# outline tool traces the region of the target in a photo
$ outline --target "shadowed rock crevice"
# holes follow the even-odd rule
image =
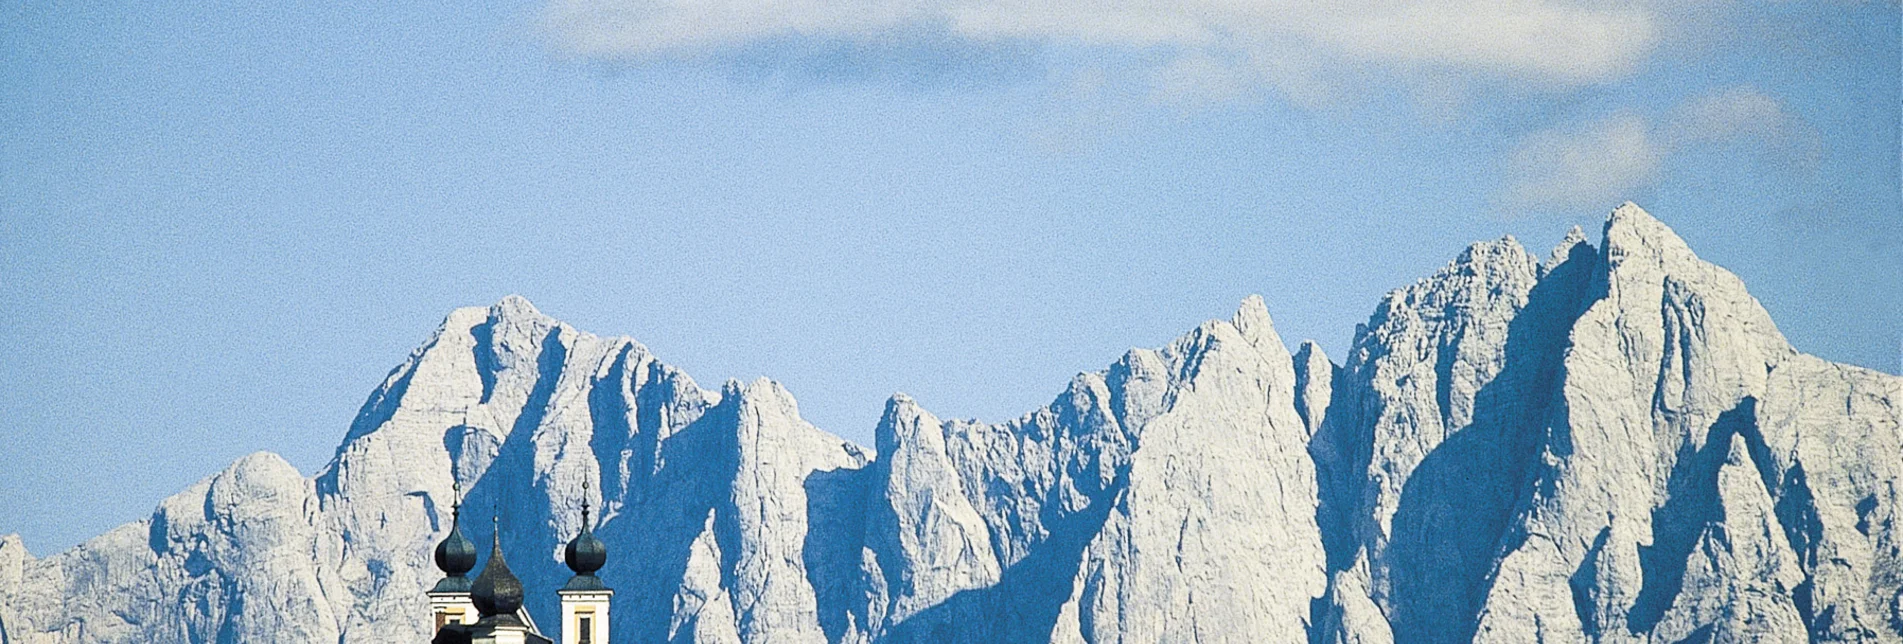
[[[1820,635],[1815,603],[1816,581],[1814,572],[1818,565],[1818,549],[1823,541],[1824,528],[1803,465],[1796,462],[1783,476],[1782,484],[1774,487],[1767,485],[1767,489],[1773,490],[1775,499],[1773,510],[1790,548],[1806,572],[1805,581],[1792,590],[1791,598],[1803,621],[1813,635]],[[1753,460],[1762,467],[1769,463],[1768,450],[1755,447],[1762,444],[1762,437],[1756,437],[1752,451]],[[1827,607],[1823,622],[1829,623],[1831,610]],[[1766,457],[1760,460],[1758,453],[1766,451]]]
[[[611,546],[626,544],[616,552],[627,552],[626,565],[616,566],[617,557],[610,559],[610,571],[632,592],[617,597],[613,615],[619,633],[631,633],[634,641],[666,641],[673,614],[672,598],[682,585],[694,543],[724,495],[727,483],[737,470],[733,446],[733,428],[738,421],[735,401],[729,399],[711,408],[664,443],[660,449],[666,462],[685,464],[681,467],[661,467],[638,499],[631,499],[620,519],[602,528],[600,537]]]
[[[1352,526],[1353,511],[1358,505],[1361,482],[1352,463],[1366,463],[1371,457],[1371,436],[1367,443],[1355,443],[1355,424],[1340,420],[1349,416],[1350,396],[1336,395],[1348,388],[1344,382],[1345,370],[1330,363],[1327,375],[1329,397],[1324,400],[1310,400],[1304,392],[1299,400],[1304,422],[1313,429],[1306,451],[1315,468],[1317,491],[1316,521],[1324,549],[1326,571],[1332,575],[1351,567],[1359,544],[1355,539]],[[1310,621],[1312,638],[1321,637],[1318,625],[1333,621],[1327,614],[1338,601],[1325,596],[1312,602]],[[1298,369],[1298,393],[1315,389],[1307,379],[1321,376]],[[1320,351],[1311,343],[1305,345],[1297,360],[1306,359],[1309,351]],[[1310,417],[1317,408],[1322,412],[1320,422]]]
[[[450,458],[453,475],[457,481],[473,481],[479,479],[498,455],[501,449],[501,441],[488,430],[468,425],[455,425],[445,431],[443,441]]]
[[[530,391],[515,414],[512,427],[493,452],[493,457],[468,490],[465,505],[478,515],[489,514],[498,518],[502,540],[515,550],[521,544],[561,543],[551,526],[554,505],[546,476],[536,476],[537,429],[542,426],[549,412],[552,398],[568,366],[569,349],[562,336],[561,326],[550,328],[540,339]],[[550,556],[515,557],[510,568],[527,583],[551,583],[566,570]],[[555,613],[556,597],[532,593],[524,598],[524,607],[538,616]],[[477,521],[464,523],[471,539],[479,543],[489,536],[490,526]],[[484,431],[472,429],[469,435],[495,440]]]
[[[1533,464],[1551,421],[1567,332],[1592,302],[1584,297],[1598,261],[1593,248],[1582,242],[1573,245],[1529,290],[1524,304],[1508,323],[1499,373],[1472,395],[1471,421],[1461,427],[1457,400],[1451,393],[1457,378],[1452,357],[1460,354],[1460,341],[1466,336],[1465,323],[1456,325],[1438,347],[1436,399],[1449,434],[1421,460],[1403,486],[1386,548],[1389,618],[1397,642],[1464,642],[1472,639],[1476,615],[1490,588],[1494,565],[1509,543],[1510,521],[1523,505],[1533,476]],[[1453,311],[1446,318],[1465,320]]]
[[[549,409],[550,399],[561,379],[567,360],[568,350],[563,341],[561,329],[557,328],[548,331],[542,340],[536,363],[537,377],[529,395],[516,416],[510,436],[521,434],[530,435],[540,426]]]
[[[978,644],[994,642],[1025,643],[1048,642],[1063,604],[1074,592],[1073,582],[1083,563],[1084,550],[1103,527],[1129,481],[1127,469],[1120,471],[1102,495],[1095,496],[1084,510],[1063,517],[1049,516],[1050,535],[1030,554],[1004,570],[997,584],[983,588],[964,590],[892,627],[881,641],[897,643],[927,643],[950,642]]]
[[[1353,394],[1361,389],[1352,386],[1350,372],[1344,368],[1335,371],[1332,397],[1327,405],[1324,420],[1306,448],[1315,466],[1318,494],[1316,517],[1323,543],[1327,569],[1331,574],[1349,570],[1363,545],[1355,528],[1357,511],[1362,507],[1364,490],[1367,486],[1366,473],[1374,455],[1373,424],[1361,420],[1376,415],[1370,400]],[[1385,352],[1385,346],[1373,344],[1362,349],[1364,362],[1379,359]],[[1366,335],[1367,325],[1357,325],[1357,339]],[[1318,617],[1313,623],[1323,623]]]
[[[496,375],[503,367],[497,355],[494,332],[497,321],[493,318],[471,328],[469,332],[474,340],[472,349],[476,367],[476,373],[482,385],[479,403],[487,404],[495,392],[496,384]]]
[[[1734,408],[1721,414],[1708,431],[1705,444],[1701,446],[1684,445],[1667,483],[1667,499],[1652,515],[1652,544],[1638,548],[1644,583],[1627,616],[1627,628],[1636,635],[1650,632],[1664,616],[1682,590],[1688,559],[1709,525],[1724,522],[1725,514],[1718,486],[1719,471],[1725,464],[1734,435],[1755,431],[1755,399],[1747,396]]]
[[[1602,617],[1599,613],[1600,598],[1595,596],[1600,586],[1598,570],[1611,531],[1611,527],[1605,527],[1595,538],[1584,559],[1572,576],[1568,579],[1576,616],[1581,624],[1590,630],[1601,623]]]
[[[377,429],[379,424],[390,417],[401,403],[415,374],[416,367],[413,361],[399,367],[391,373],[397,378],[374,393],[360,409],[344,439],[340,445],[339,452],[354,440]],[[434,343],[418,351],[427,351]]]
[[[623,344],[609,365],[608,371],[592,381],[587,402],[592,426],[589,442],[590,450],[598,467],[600,488],[604,499],[625,498],[635,471],[646,475],[646,463],[624,462],[624,455],[630,455],[630,443],[637,440],[638,429],[629,422],[629,416],[638,410],[631,409],[628,400],[634,388],[629,362],[637,347],[631,342]],[[603,511],[604,519],[617,508],[604,502]]]
[[[819,624],[829,642],[838,643],[844,638],[850,625],[864,625],[869,621],[864,606],[855,600],[857,593],[857,567],[865,533],[867,496],[871,481],[870,468],[842,469],[815,472],[805,480],[809,531],[803,540],[803,556],[808,582],[814,589],[817,605]]]

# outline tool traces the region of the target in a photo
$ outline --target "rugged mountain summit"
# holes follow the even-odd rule
[[[453,483],[468,490],[465,512],[502,511],[509,561],[529,588],[556,588],[567,575],[554,548],[579,529],[582,493],[604,513],[596,532],[614,554],[600,575],[617,588],[617,642],[1397,642],[1903,641],[1903,548],[1895,516],[1903,467],[1903,379],[1796,353],[1734,275],[1699,259],[1665,226],[1630,203],[1611,214],[1597,248],[1577,228],[1545,259],[1506,239],[1473,245],[1437,274],[1384,297],[1337,367],[1311,342],[1290,353],[1258,298],[1156,350],[1134,349],[1103,371],[1078,375],[1051,404],[1004,424],[941,419],[901,394],[888,402],[872,455],[801,420],[792,395],[771,380],[704,389],[630,339],[594,337],[544,316],[519,297],[456,312],[370,396],[331,463],[309,480],[275,455],[254,454],[162,503],[151,516],[52,557],[32,559],[16,537],[0,538],[0,642],[424,642],[431,548],[446,530]],[[554,611],[552,594],[529,593],[529,611],[547,621]],[[488,541],[488,521],[468,521],[472,541]]]
[[[1699,259],[1661,223],[1630,204],[1614,213],[1606,228],[1601,270],[1593,271],[1589,286],[1593,302],[1573,325],[1542,445],[1505,539],[1495,581],[1478,617],[1479,640],[1522,641],[1534,632],[1586,633],[1614,640],[1802,641],[1810,639],[1897,641],[1903,628],[1902,571],[1895,522],[1898,477],[1903,458],[1899,427],[1903,380],[1876,372],[1829,363],[1795,352],[1735,276]]]

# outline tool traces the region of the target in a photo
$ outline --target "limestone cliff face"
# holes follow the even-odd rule
[[[280,457],[259,452],[163,502],[150,519],[116,528],[76,549],[38,561],[28,558],[16,537],[0,543],[0,575],[6,609],[1,614],[8,644],[17,642],[242,641],[272,632],[297,641],[335,641],[339,634],[337,608],[349,604],[331,601],[324,587],[336,577],[317,562],[312,514],[315,509],[311,483]]]
[[[1258,298],[1156,350],[1132,350],[1103,371],[1078,375],[1049,405],[1006,423],[942,419],[901,394],[888,403],[872,454],[802,421],[791,393],[769,380],[704,389],[630,339],[588,335],[544,316],[519,297],[457,312],[370,396],[331,463],[310,479],[274,455],[254,454],[160,504],[149,519],[118,528],[69,551],[36,560],[15,537],[0,538],[0,642],[425,642],[425,590],[437,579],[428,551],[445,532],[455,483],[465,489],[466,519],[502,512],[503,540],[538,620],[553,626],[555,588],[567,578],[556,547],[578,530],[583,495],[601,511],[597,532],[613,552],[601,575],[616,588],[616,642],[1500,642],[1903,641],[1903,545],[1897,529],[1897,485],[1903,474],[1903,379],[1796,353],[1734,275],[1698,259],[1666,226],[1631,204],[1613,212],[1596,247],[1577,229],[1544,259],[1510,239],[1475,244],[1437,274],[1385,297],[1337,367],[1310,342],[1291,355]],[[472,540],[487,541],[489,522],[464,521]]]
[[[1555,383],[1558,362],[1569,325],[1584,307],[1586,283],[1599,260],[1576,228],[1543,264],[1511,238],[1475,244],[1435,275],[1389,295],[1357,334],[1313,450],[1324,471],[1323,524],[1328,527],[1332,592],[1316,616],[1326,641],[1465,641],[1489,586],[1507,522],[1515,512]]]
[[[1503,542],[1499,571],[1478,617],[1479,640],[1675,641],[1703,636],[1722,641],[1900,641],[1895,490],[1903,455],[1899,432],[1903,381],[1885,374],[1829,363],[1795,352],[1734,275],[1698,259],[1674,233],[1634,205],[1616,210],[1606,226],[1602,265],[1591,281],[1593,303],[1572,326],[1554,406],[1518,509]]]
[[[815,597],[801,556],[809,531],[808,477],[816,472],[860,468],[867,460],[860,449],[801,422],[790,395],[775,383],[729,384],[719,393],[704,390],[630,340],[597,338],[548,319],[518,297],[485,309],[460,309],[371,395],[331,464],[310,480],[274,455],[255,455],[163,503],[150,520],[125,526],[62,554],[30,561],[16,539],[0,543],[0,626],[7,642],[403,642],[428,640],[425,591],[438,578],[428,554],[447,529],[456,482],[466,490],[466,517],[500,513],[513,568],[530,589],[529,609],[548,623],[555,618],[554,590],[568,577],[556,547],[578,530],[583,493],[603,512],[598,534],[615,549],[604,576],[616,581],[621,638],[650,642],[666,636],[673,621],[698,615],[673,598],[705,580],[688,562],[696,547],[717,547],[718,589],[745,605],[722,625],[761,642],[764,633],[796,633],[804,624],[819,641]],[[488,521],[465,521],[465,529],[478,543],[490,538]]]
[[[1537,266],[1514,245],[1478,244],[1433,278],[1392,294],[1357,338],[1316,444],[1318,464],[1338,463],[1343,475],[1324,470],[1323,521],[1330,544],[1331,591],[1316,618],[1322,641],[1520,642],[1575,641],[1901,641],[1894,491],[1902,462],[1903,379],[1797,354],[1735,276],[1696,257],[1673,232],[1630,203],[1612,214],[1598,250],[1576,232]]]
[[[1052,405],[1010,423],[941,422],[902,397],[894,400],[879,431],[880,463],[873,467],[874,494],[866,532],[872,639],[902,641],[1200,641],[1246,639],[1257,633],[1304,633],[1309,603],[1325,585],[1312,465],[1306,453],[1306,428],[1296,409],[1294,365],[1259,299],[1250,298],[1232,320],[1207,323],[1159,351],[1134,350],[1105,372],[1080,375]]]

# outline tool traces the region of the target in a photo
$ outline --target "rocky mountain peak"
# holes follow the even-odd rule
[[[1575,253],[1593,254],[1595,250],[1590,244],[1583,230],[1580,226],[1575,225],[1570,228],[1562,240],[1553,248],[1548,257],[1541,265],[1539,273],[1542,277],[1573,257]]]
[[[542,624],[555,624],[554,590],[570,577],[560,547],[579,531],[584,502],[602,510],[593,532],[614,554],[597,574],[615,589],[616,641],[760,643],[1220,641],[1416,642],[1903,641],[1903,553],[1898,498],[1903,478],[1903,378],[1826,362],[1792,349],[1734,274],[1699,259],[1670,228],[1630,203],[1608,217],[1599,249],[1576,226],[1543,262],[1510,237],[1473,244],[1432,275],[1384,296],[1337,365],[1312,341],[1289,352],[1260,296],[1156,349],[1133,349],[1103,370],[1075,375],[1043,406],[1002,424],[940,418],[903,393],[892,396],[875,431],[876,455],[806,422],[787,388],[765,378],[707,390],[630,339],[592,336],[545,316],[520,296],[457,311],[371,393],[329,465],[309,480],[276,455],[252,454],[161,503],[150,516],[48,558],[32,558],[16,536],[0,537],[0,642],[426,641],[425,592],[442,576],[430,561],[461,483],[469,539],[504,543],[527,610]]]

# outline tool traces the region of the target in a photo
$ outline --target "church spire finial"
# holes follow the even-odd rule
[[[596,590],[604,588],[595,573],[604,566],[607,558],[606,545],[592,534],[591,508],[588,483],[584,482],[582,488],[582,522],[577,536],[567,544],[564,550],[564,561],[575,574],[574,578],[565,586],[565,590]]]
[[[476,546],[464,536],[460,528],[460,484],[453,485],[457,493],[452,506],[452,524],[448,534],[436,547],[434,553],[435,564],[445,573],[445,578],[439,582],[435,588],[436,592],[469,592],[470,582],[465,575],[474,568],[476,561]]]

